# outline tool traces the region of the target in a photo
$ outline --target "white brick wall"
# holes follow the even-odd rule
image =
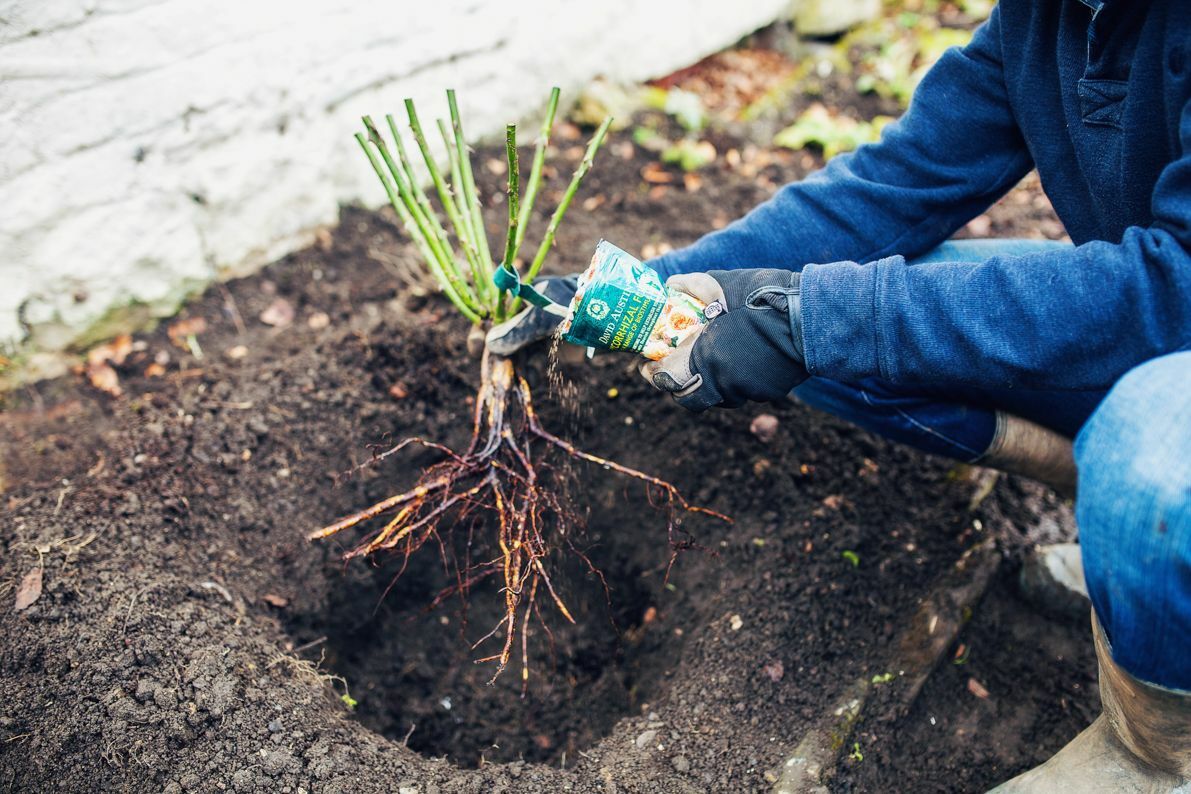
[[[597,2],[531,0],[389,0],[380,3],[329,0],[0,0],[0,344],[41,351],[64,348],[111,310],[139,301],[159,314],[170,312],[184,293],[221,276],[257,267],[304,243],[315,228],[335,221],[338,203],[358,199],[376,206],[384,197],[351,138],[362,113],[398,112],[406,95],[417,99],[427,121],[444,111],[441,90],[456,86],[470,135],[489,134],[537,109],[553,83],[570,95],[597,73],[630,81],[666,73],[716,50],[789,10],[789,0],[604,0]]]

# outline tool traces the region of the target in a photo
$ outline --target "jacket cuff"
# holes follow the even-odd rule
[[[854,382],[867,377],[887,377],[882,366],[879,314],[880,285],[887,270],[905,264],[902,256],[893,256],[865,265],[849,262],[807,266],[802,272],[801,288],[802,332],[807,371],[812,375],[847,382]]]

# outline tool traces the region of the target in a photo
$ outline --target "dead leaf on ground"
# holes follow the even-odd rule
[[[969,678],[968,680],[967,687],[968,691],[975,696],[981,699],[988,699],[990,695],[989,691],[979,682],[974,678]]]
[[[278,297],[262,312],[259,319],[265,324],[279,328],[287,327],[293,322],[295,315],[294,307],[286,299]]]
[[[38,600],[42,592],[43,576],[43,568],[37,567],[26,573],[16,591],[14,611],[19,612],[25,610]]]
[[[167,328],[167,334],[171,342],[180,349],[189,351],[188,338],[202,333],[207,330],[207,324],[204,318],[196,316],[177,320]]]
[[[273,606],[279,608],[287,607],[289,600],[283,596],[272,593],[267,593],[262,596],[264,601]]]
[[[654,162],[650,162],[641,169],[641,176],[644,181],[651,184],[667,184],[673,182],[675,175],[667,170],[661,164]]]
[[[88,379],[93,386],[116,398],[124,392],[119,383],[119,377],[113,366],[122,364],[133,349],[132,336],[125,334],[118,337],[110,342],[93,348],[88,352],[85,370]]]

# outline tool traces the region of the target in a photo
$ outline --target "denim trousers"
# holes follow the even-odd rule
[[[1111,646],[1114,660],[1135,678],[1167,688],[1191,691],[1191,352],[1179,352],[1151,360],[1126,373],[1108,392],[993,390],[964,387],[898,386],[874,377],[851,385],[813,377],[793,391],[798,400],[854,423],[874,433],[928,452],[968,462],[977,461],[993,440],[998,410],[1025,418],[1075,439],[1075,455],[1079,481],[1075,508],[1086,580],[1091,600]],[[951,241],[913,262],[979,261],[993,255],[1023,254],[1067,244],[1048,241],[1014,240]]]

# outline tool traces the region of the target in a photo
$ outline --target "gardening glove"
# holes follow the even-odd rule
[[[711,321],[662,360],[645,362],[640,369],[642,376],[656,387],[671,393],[680,405],[697,413],[714,406],[737,408],[747,401],[770,402],[785,398],[794,387],[808,378],[803,349],[799,273],[776,269],[745,269],[680,275],[669,278],[666,287],[689,294],[710,307],[718,302],[718,307],[706,312]]]
[[[566,313],[528,305],[522,312],[494,326],[487,333],[486,342],[489,351],[497,355],[508,356],[537,341],[547,338],[554,333]],[[569,305],[577,290],[578,275],[562,277],[551,277],[540,279],[532,284],[537,290],[556,304],[565,307]]]

